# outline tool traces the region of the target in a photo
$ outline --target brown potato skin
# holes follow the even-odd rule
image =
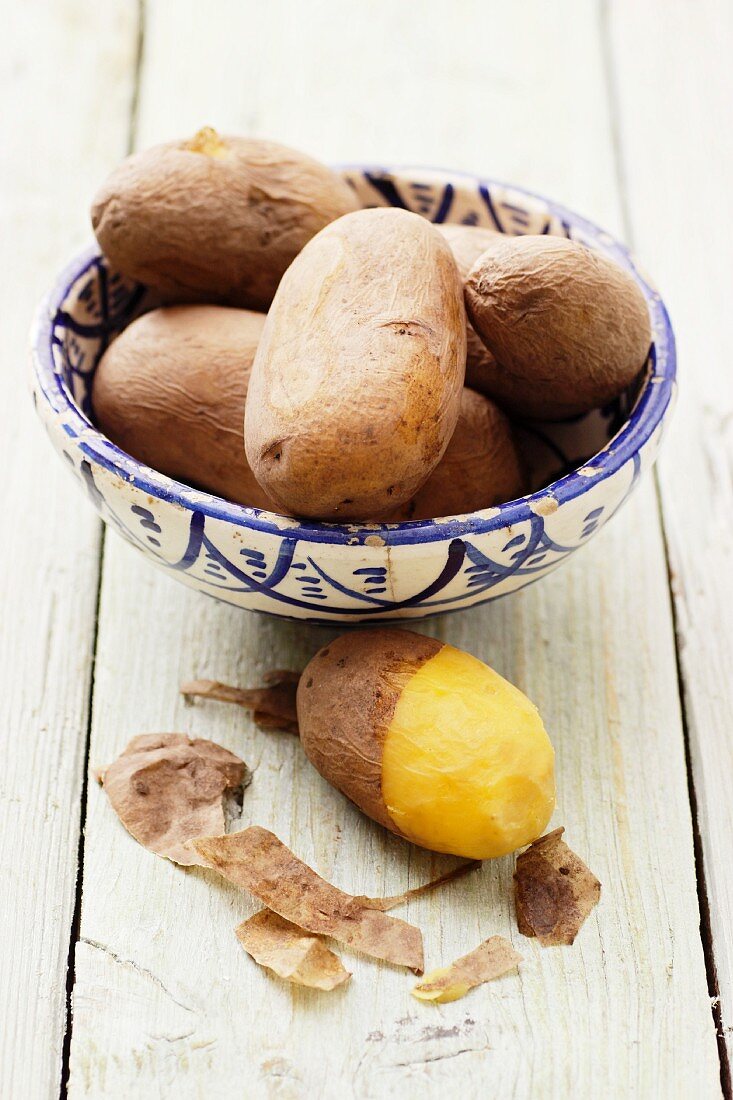
[[[155,288],[170,302],[214,302],[266,311],[286,268],[310,238],[331,221],[360,206],[351,187],[332,170],[301,153],[271,142],[234,136],[219,137],[214,131],[203,131],[193,139],[162,144],[127,158],[113,171],[97,193],[92,208],[92,225],[100,246],[115,270]]]
[[[402,689],[411,676],[444,646],[443,642],[408,631],[384,628],[347,633],[324,647],[314,656],[302,673],[297,692],[297,710],[301,741],[306,755],[321,775],[370,817],[398,835],[402,835],[389,815],[382,796],[382,746]]]
[[[450,224],[441,224],[436,227],[443,235],[450,245],[461,277],[464,283],[471,269],[482,254],[504,236],[497,231],[485,227]],[[466,385],[484,394],[495,369],[495,358],[476,332],[471,322],[467,318],[467,340]]]
[[[149,312],[131,323],[112,343],[102,358],[94,378],[92,402],[97,425],[104,434],[130,455],[172,478],[244,505],[272,510],[274,506],[255,479],[244,454],[242,426],[249,374],[265,319],[263,314],[217,306],[171,306]]]
[[[388,517],[389,522],[427,519],[475,512],[522,496],[527,490],[525,477],[510,421],[491,399],[467,387],[463,391],[458,422],[452,438],[439,464],[412,500]]]
[[[460,278],[449,247],[430,222],[403,209],[379,208],[349,214],[325,228],[301,252],[283,278],[268,316],[253,368],[245,418],[245,443],[248,459],[261,485],[282,507],[296,515],[324,519],[364,519],[380,515],[411,498],[439,462],[456,425],[465,370],[465,316]]]
[[[466,305],[471,322],[496,359],[496,367],[487,383],[487,390],[508,411],[531,419],[557,420],[583,413],[610,401],[630,385],[645,364],[651,341],[650,319],[644,295],[631,276],[606,256],[565,238],[545,236],[503,237],[481,256],[470,272],[465,287]]]

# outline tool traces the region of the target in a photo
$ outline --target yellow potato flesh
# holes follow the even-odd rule
[[[410,678],[402,691],[384,740],[382,764],[382,796],[392,819],[405,836],[419,845],[437,851],[480,859],[502,856],[540,837],[554,810],[554,751],[537,710],[524,694],[479,660],[451,646],[445,646]]]
[[[426,975],[416,987],[412,990],[413,996],[420,1000],[436,1003],[447,1003],[462,998],[472,987],[470,983],[459,978],[447,986],[437,989],[430,989],[429,986],[449,974],[450,968],[439,968]]]

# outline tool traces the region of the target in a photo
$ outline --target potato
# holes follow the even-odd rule
[[[527,491],[524,473],[510,422],[494,402],[466,386],[463,391],[457,425],[446,451],[432,474],[409,502],[387,517],[389,522],[427,519],[469,513],[494,506],[521,496]]]
[[[532,419],[557,420],[583,413],[609,402],[634,381],[646,362],[651,342],[651,325],[645,298],[632,276],[604,255],[567,239],[547,236],[508,237],[493,243],[472,268],[465,285],[466,304],[471,323],[498,361],[484,387],[506,410]]]
[[[403,209],[379,208],[349,214],[327,226],[301,252],[283,278],[268,316],[253,368],[245,418],[245,443],[249,462],[262,487],[281,507],[297,515],[325,519],[362,519],[376,517],[407,501],[430,475],[446,449],[458,417],[465,365],[465,319],[460,278],[448,245],[428,221]]]
[[[162,144],[127,158],[108,178],[94,199],[91,221],[100,247],[115,269],[160,291],[167,301],[210,302],[267,310],[285,270],[307,241],[330,221],[361,206],[349,185],[330,169],[299,152],[271,142],[241,137],[221,136],[207,127],[189,140]]]
[[[275,507],[254,477],[245,457],[242,426],[249,373],[265,319],[263,314],[217,306],[172,306],[152,311],[132,322],[113,342],[103,356],[94,379],[92,402],[96,421],[103,433],[130,455],[173,478],[241,504],[268,509]]]
[[[497,241],[502,239],[502,235],[497,231],[483,227],[452,224],[443,224],[436,226],[450,244],[461,278],[465,281],[471,269],[480,256]],[[466,385],[480,392],[486,392],[486,384],[495,370],[495,358],[478,335],[469,320],[467,320],[467,344]]]
[[[366,814],[395,833],[431,850],[480,859],[501,856],[531,842],[543,833],[554,808],[554,752],[535,706],[516,688],[476,658],[438,640],[402,630],[376,629],[345,634],[320,650],[303,671],[297,691],[297,712],[303,749],[318,771]]]

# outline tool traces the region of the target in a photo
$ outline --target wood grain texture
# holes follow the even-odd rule
[[[680,367],[680,400],[658,471],[670,553],[689,739],[725,1040],[733,1060],[733,801],[729,787],[733,768],[733,588],[733,318],[730,305],[733,294],[733,233],[727,212],[733,180],[733,148],[726,129],[733,97],[733,8],[722,0],[710,0],[691,6],[679,0],[638,5],[626,1],[609,6],[614,83],[618,100],[620,148],[634,242],[668,301],[677,336]]]
[[[559,793],[556,822],[605,886],[602,899],[571,949],[542,949],[516,932],[511,895],[512,859],[499,860],[398,912],[424,929],[428,968],[453,960],[493,933],[507,936],[527,959],[520,971],[451,1005],[417,1006],[403,973],[344,952],[352,982],[325,996],[283,984],[256,967],[239,948],[233,930],[258,904],[200,870],[184,872],[137,847],[116,821],[101,790],[90,788],[81,932],[77,956],[70,1096],[217,1096],[245,1088],[248,1097],[480,1096],[518,1097],[719,1095],[719,1068],[699,934],[692,838],[666,569],[653,484],[650,480],[597,541],[543,583],[500,602],[437,621],[424,629],[487,660],[537,702],[557,748]],[[432,0],[415,9],[378,0],[345,9],[334,2],[247,4],[150,3],[138,134],[142,145],[210,124],[291,142],[326,158],[438,162],[507,177],[552,193],[616,231],[621,225],[598,8],[584,1],[544,4],[458,3],[450,11]],[[213,738],[243,756],[254,770],[241,821],[267,826],[329,880],[354,893],[395,893],[444,869],[445,861],[411,847],[364,818],[312,770],[294,737],[258,732],[242,710],[206,702],[189,707],[176,695],[180,681],[199,675],[249,685],[272,667],[300,667],[330,636],[325,631],[244,614],[182,589],[110,537],[105,560],[92,729],[92,765],[107,764],[134,733],[175,729]]]
[[[101,6],[82,0],[62,4],[43,1],[15,7],[4,29],[0,78],[4,136],[0,145],[0,234],[4,258],[0,271],[0,349],[3,371],[3,398],[0,404],[0,463],[3,499],[0,547],[0,603],[3,625],[0,635],[0,831],[3,847],[0,864],[0,1096],[33,1098],[58,1095],[65,1018],[66,972],[77,869],[78,834],[94,632],[100,538],[100,525],[50,448],[33,413],[26,376],[28,330],[36,304],[73,248],[88,236],[85,211],[90,185],[125,151],[136,34],[136,5],[118,0]]]

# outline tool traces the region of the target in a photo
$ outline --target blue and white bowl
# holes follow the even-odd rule
[[[546,486],[519,500],[470,514],[403,524],[328,524],[299,521],[232,503],[175,481],[121,451],[95,428],[90,417],[90,395],[95,369],[111,338],[156,301],[148,289],[113,272],[95,248],[80,254],[63,273],[40,308],[32,335],[33,390],[36,407],[53,445],[104,520],[150,560],[186,584],[233,605],[282,617],[325,623],[347,623],[413,619],[472,606],[516,590],[554,570],[617,512],[655,458],[675,391],[675,343],[668,316],[658,293],[637,269],[626,248],[589,222],[545,199],[510,186],[457,173],[422,169],[391,170],[355,167],[344,171],[365,205],[403,206],[436,221],[494,227],[508,234],[564,235],[605,253],[631,272],[647,297],[655,340],[642,380],[612,406],[566,423],[526,429],[524,443],[531,456],[534,482]]]

